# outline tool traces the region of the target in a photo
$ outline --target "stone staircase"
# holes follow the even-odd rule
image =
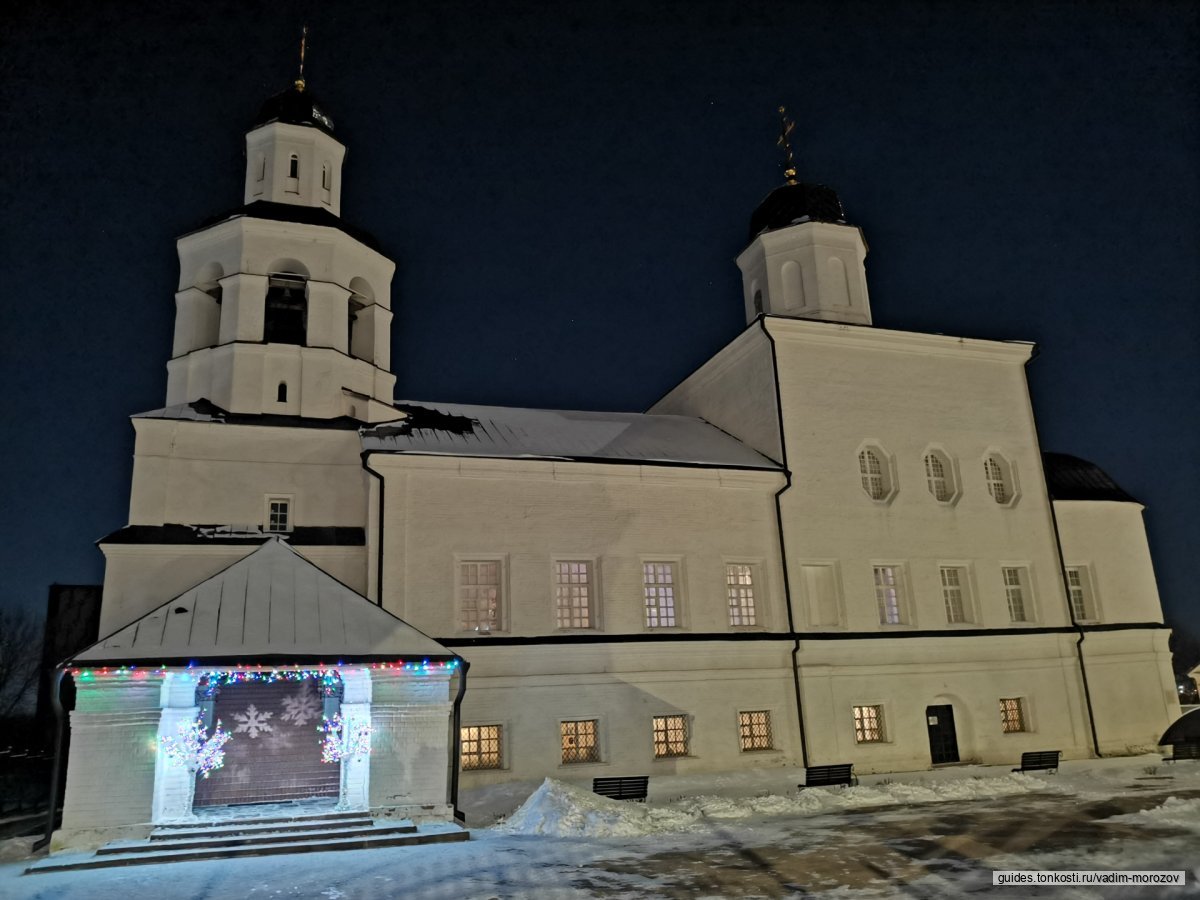
[[[25,874],[33,874],[145,864],[311,852],[322,852],[464,841],[469,839],[469,831],[452,824],[415,825],[408,821],[375,821],[363,813],[326,811],[318,813],[222,820],[211,824],[191,823],[157,827],[148,839],[110,842],[88,856],[69,854],[52,856],[27,868]]]

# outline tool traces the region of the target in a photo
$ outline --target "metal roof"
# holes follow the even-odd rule
[[[1123,490],[1111,477],[1096,465],[1086,460],[1067,454],[1046,452],[1042,455],[1049,494],[1053,500],[1111,501],[1139,503],[1136,499]]]
[[[263,662],[280,659],[331,663],[346,658],[388,660],[454,657],[453,652],[325,573],[276,537],[242,559],[72,657],[75,663],[157,663],[217,661]]]
[[[424,454],[476,457],[558,459],[584,461],[663,464],[721,468],[779,470],[780,465],[701,419],[682,416],[616,412],[571,411],[400,401],[393,405],[405,418],[361,429],[363,448],[368,452]]]

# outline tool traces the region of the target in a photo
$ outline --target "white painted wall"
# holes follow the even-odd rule
[[[340,215],[342,177],[341,171],[346,149],[340,142],[318,128],[275,122],[258,127],[246,135],[246,173],[244,203],[258,200],[326,208],[335,215]],[[290,177],[290,158],[294,154],[297,158],[297,177]],[[323,186],[322,167],[328,167],[328,191]]]

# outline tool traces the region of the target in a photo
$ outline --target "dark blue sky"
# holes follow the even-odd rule
[[[127,415],[163,405],[177,271],[173,238],[241,201],[243,136],[263,99],[290,83],[300,23],[310,24],[309,82],[348,145],[343,217],[373,232],[396,262],[394,360],[402,398],[571,408],[642,410],[744,327],[737,266],[752,208],[780,180],[774,108],[784,102],[795,115],[801,177],[833,185],[869,242],[868,278],[877,326],[1039,342],[1042,352],[1029,369],[1044,448],[1091,458],[1147,505],[1152,549],[1169,618],[1200,632],[1193,559],[1200,542],[1197,434],[1200,382],[1198,123],[1200,16],[1194,3],[1133,3],[427,3],[247,4],[25,3],[0,26],[0,131],[3,135],[0,336],[4,426],[0,603],[42,607],[49,582],[99,582],[103,560],[93,541],[125,523],[133,437]]]

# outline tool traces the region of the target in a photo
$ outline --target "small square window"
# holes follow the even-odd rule
[[[770,710],[758,710],[738,712],[738,723],[740,748],[742,752],[773,749],[773,742]]]
[[[460,622],[462,629],[487,633],[501,629],[502,573],[503,567],[500,560],[463,560],[458,563],[458,595],[460,611]]]
[[[688,755],[688,748],[689,740],[688,736],[687,717],[683,715],[669,715],[653,717],[653,742],[655,758],[680,757]]]
[[[879,705],[853,706],[854,725],[856,743],[885,742],[883,711],[883,707]]]
[[[600,762],[600,756],[598,738],[598,719],[560,721],[562,764]]]
[[[268,503],[268,514],[267,531],[272,532],[286,532],[291,531],[290,500],[282,498],[269,498]]]
[[[460,730],[461,762],[462,770],[502,769],[502,725],[463,726]]]
[[[556,611],[556,623],[558,628],[591,628],[595,626],[593,606],[594,581],[591,562],[587,561],[559,561],[554,563]]]
[[[1003,698],[999,702],[1002,729],[1002,733],[1016,733],[1028,731],[1022,698]]]
[[[734,626],[752,626],[757,624],[754,577],[753,566],[746,564],[726,564],[726,580],[729,611],[729,625]]]
[[[643,564],[644,580],[645,620],[647,628],[672,627],[677,626],[677,565],[672,562],[647,562]]]

